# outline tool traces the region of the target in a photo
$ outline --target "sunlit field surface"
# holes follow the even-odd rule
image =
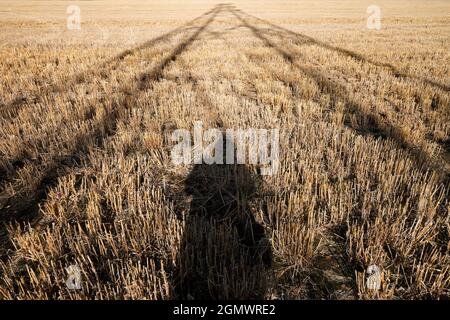
[[[274,1],[238,0],[228,4],[211,0],[163,1],[0,1],[0,299],[370,299],[450,298],[449,212],[450,180],[450,1],[376,1],[381,10],[381,30],[367,29],[369,1]],[[195,121],[202,121],[205,128],[279,128],[279,169],[273,176],[260,175],[258,165],[177,165],[172,162],[170,133],[177,128],[192,130]],[[67,29],[68,6],[77,4],[81,11],[81,29]],[[367,267],[375,265],[380,269],[381,288],[369,291]],[[74,291],[65,283],[74,264],[81,271],[81,288]]]

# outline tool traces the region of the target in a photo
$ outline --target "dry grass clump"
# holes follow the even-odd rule
[[[191,5],[191,11],[206,12],[189,22],[185,16],[133,21],[106,14],[96,21],[87,19],[81,35],[65,31],[48,33],[49,22],[14,21],[20,28],[5,27],[0,52],[0,218],[0,299],[206,299],[211,298],[322,299],[393,299],[448,298],[450,294],[449,142],[450,126],[449,64],[447,39],[449,19],[437,13],[434,19],[417,16],[404,17],[392,11],[384,21],[387,27],[375,32],[360,28],[358,16],[341,16],[344,7],[335,18],[321,17],[315,8],[307,18],[270,13],[273,7],[259,8],[252,1],[233,5],[201,1]],[[177,128],[191,129],[199,119],[205,128],[280,128],[280,169],[274,176],[260,176],[258,165],[205,165],[175,166],[170,159],[170,133]],[[66,287],[67,267],[77,264],[81,271],[82,289],[72,291]],[[376,293],[367,289],[367,268],[373,264],[381,269],[381,288]],[[97,29],[100,24],[111,34],[105,39]],[[429,5],[438,12],[441,1]],[[250,15],[252,6],[261,11]],[[29,28],[37,35],[29,38]],[[345,6],[356,8],[350,0]]]

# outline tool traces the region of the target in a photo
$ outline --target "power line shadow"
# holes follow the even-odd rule
[[[112,69],[113,70],[128,56],[135,54],[140,51],[149,49],[162,42],[167,41],[177,35],[197,28],[194,26],[198,21],[214,14],[216,11],[221,9],[221,5],[218,5],[182,26],[155,38],[145,42],[137,47],[130,49],[126,49],[107,61],[94,65],[90,69],[67,76],[61,81],[46,87],[39,87],[35,90],[17,97],[8,103],[0,104],[0,118],[10,121],[13,121],[19,114],[20,110],[26,106],[28,102],[33,104],[40,101],[41,97],[50,94],[65,92],[69,90],[69,84],[82,83],[91,78],[94,73],[104,74],[108,69],[109,71],[106,75],[107,79],[110,75]],[[28,96],[32,96],[32,101]]]
[[[352,58],[363,63],[367,63],[379,67],[388,69],[396,78],[402,78],[406,80],[411,79],[421,81],[428,85],[448,93],[450,89],[449,85],[442,84],[434,80],[408,74],[399,70],[390,63],[375,61],[351,50],[331,45],[304,34],[295,32],[272,23],[268,21],[249,14],[237,9],[237,11],[260,22],[272,27],[270,31],[275,33],[284,38],[288,37],[295,41],[296,44],[313,44],[329,50],[331,50]]]
[[[409,157],[418,168],[427,168],[440,169],[435,172],[442,174],[440,178],[442,182],[448,181],[450,174],[445,168],[441,162],[431,158],[424,150],[408,141],[403,133],[402,129],[372,113],[368,113],[362,105],[353,99],[347,89],[342,85],[334,81],[319,71],[312,67],[304,66],[296,62],[296,57],[286,50],[279,47],[275,42],[270,40],[260,29],[251,23],[235,10],[233,11],[235,16],[259,39],[268,47],[276,51],[285,61],[304,74],[315,81],[321,89],[322,93],[329,94],[334,101],[343,101],[346,106],[346,120],[345,125],[353,129],[360,134],[364,135],[368,135],[385,139],[390,138],[397,146],[397,147],[406,151]],[[356,128],[348,119],[355,115],[359,122]]]
[[[59,178],[81,165],[88,165],[86,154],[91,148],[101,148],[108,138],[115,134],[118,121],[124,115],[126,110],[133,108],[136,103],[138,93],[146,89],[150,81],[160,78],[164,69],[189,47],[213,21],[215,17],[221,10],[221,6],[216,6],[212,12],[211,17],[198,28],[194,34],[188,37],[175,47],[169,55],[148,72],[142,75],[131,91],[127,85],[118,90],[122,94],[109,105],[103,105],[104,112],[102,118],[94,122],[92,128],[86,133],[77,134],[68,145],[72,145],[67,154],[61,156],[55,155],[41,164],[45,169],[33,185],[12,195],[0,194],[0,242],[2,248],[12,248],[12,244],[9,239],[6,230],[8,224],[13,223],[27,224],[37,222],[39,215],[39,206],[47,200],[49,190],[57,184]]]

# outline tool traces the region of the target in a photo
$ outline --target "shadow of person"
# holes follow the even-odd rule
[[[185,228],[177,258],[173,299],[254,299],[263,298],[268,284],[267,271],[271,264],[272,252],[262,225],[258,224],[251,210],[251,203],[257,189],[257,177],[249,168],[234,161],[234,164],[201,164],[195,165],[186,179],[185,184],[185,191],[188,196],[192,196],[189,213],[185,217]]]

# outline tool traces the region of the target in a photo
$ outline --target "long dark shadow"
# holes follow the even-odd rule
[[[438,82],[434,80],[408,74],[400,71],[396,67],[389,63],[376,61],[368,58],[354,51],[336,46],[331,45],[307,35],[295,32],[286,28],[279,26],[268,21],[249,14],[237,9],[235,10],[262,23],[269,25],[280,34],[284,36],[288,35],[299,44],[313,44],[329,50],[331,50],[352,58],[360,62],[371,64],[378,67],[389,69],[394,76],[398,78],[417,80],[436,88],[448,93],[450,90],[450,86]]]
[[[365,124],[362,128],[353,128],[349,122],[345,123],[349,127],[362,134],[369,134],[375,137],[389,138],[396,143],[398,147],[405,150],[418,168],[424,166],[427,168],[436,169],[437,174],[442,174],[441,179],[444,183],[450,179],[450,173],[446,171],[445,166],[430,158],[425,151],[407,141],[402,133],[401,129],[389,122],[385,122],[381,125],[375,114],[367,114],[363,107],[357,102],[350,98],[351,96],[345,87],[333,81],[318,71],[311,67],[303,66],[296,62],[296,57],[287,51],[281,48],[262,33],[260,29],[250,23],[244,18],[236,10],[232,10],[235,16],[259,39],[268,47],[272,48],[290,64],[317,83],[324,93],[330,94],[335,99],[340,99],[346,103],[347,111],[347,116],[354,114],[360,119],[366,119]]]
[[[70,170],[82,165],[87,165],[87,158],[85,154],[91,147],[103,148],[104,141],[116,133],[117,123],[126,110],[133,108],[136,102],[138,93],[146,88],[146,82],[159,78],[166,67],[188,48],[213,21],[217,14],[222,10],[221,6],[217,6],[211,11],[212,15],[207,21],[197,28],[195,33],[179,43],[172,52],[155,67],[145,74],[138,83],[134,84],[134,88],[130,93],[129,86],[124,86],[118,92],[124,94],[117,99],[110,108],[104,104],[105,115],[101,120],[95,123],[92,129],[86,133],[78,134],[72,143],[73,147],[67,155],[61,156],[54,156],[47,162],[48,164],[41,164],[46,167],[36,183],[30,190],[21,191],[4,200],[4,195],[0,195],[2,201],[0,211],[0,245],[6,253],[6,248],[13,248],[6,231],[7,225],[11,223],[34,223],[38,220],[39,214],[39,205],[46,201],[49,190],[57,184],[59,178],[67,174]],[[0,255],[0,259],[5,258]]]
[[[155,67],[148,72],[140,75],[140,90],[145,89],[145,85],[148,81],[158,77],[167,64],[175,59],[177,55],[183,52],[192,42],[196,40],[200,33],[204,31],[207,26],[212,22],[217,14],[220,10],[222,6],[218,6],[211,10],[199,17],[206,17],[212,15],[205,25],[191,29],[196,30],[194,34],[186,40],[183,41],[173,49],[171,53],[165,58]],[[31,159],[31,154],[30,156],[25,150],[22,155],[18,158],[12,160],[12,164],[8,170],[4,170],[0,169],[0,182],[4,180],[10,176],[11,172],[15,172],[16,168],[23,166],[25,162]],[[125,88],[119,89],[119,92],[126,91]],[[157,44],[155,42],[153,45]]]
[[[148,81],[156,79],[160,76],[163,69],[171,62],[175,60],[177,56],[187,49],[199,36],[214,20],[221,10],[221,6],[218,6],[219,9],[214,11],[209,19],[201,27],[197,28],[196,32],[186,40],[182,42],[174,48],[170,54],[165,58],[153,69],[149,72],[141,74],[140,80],[139,89],[142,90],[147,88]]]
[[[33,104],[41,101],[41,97],[53,93],[57,93],[64,92],[69,90],[69,85],[75,83],[82,83],[86,81],[91,74],[102,72],[104,70],[109,70],[117,67],[127,56],[132,55],[140,51],[148,49],[161,42],[166,41],[178,34],[188,31],[195,28],[193,25],[198,21],[214,13],[221,6],[217,6],[183,25],[164,34],[148,41],[134,48],[125,50],[106,61],[95,65],[86,70],[64,77],[64,79],[58,82],[45,87],[40,87],[27,94],[34,97]],[[11,121],[17,117],[19,112],[29,101],[22,95],[3,105],[0,104],[0,118],[6,119]],[[106,76],[109,77],[111,72]]]
[[[234,164],[195,164],[185,181],[185,193],[192,197],[189,213],[184,218],[185,227],[176,261],[172,297],[174,299],[208,299],[263,299],[268,286],[269,279],[267,271],[272,262],[272,252],[270,243],[266,237],[263,226],[257,223],[251,210],[250,203],[256,191],[258,178],[251,170],[244,165]],[[226,152],[227,138],[224,133],[222,141],[224,145],[217,145],[218,149],[223,147],[223,156]]]

